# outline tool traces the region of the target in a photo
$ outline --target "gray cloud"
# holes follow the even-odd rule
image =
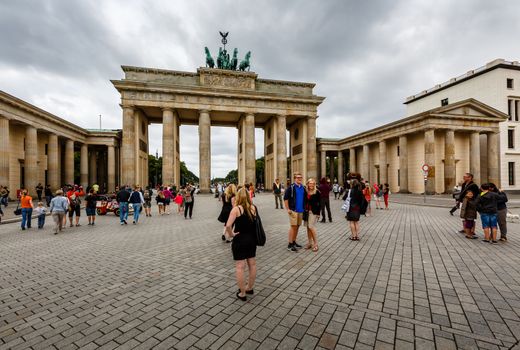
[[[121,113],[118,94],[108,80],[122,77],[121,64],[193,71],[204,63],[203,47],[208,46],[214,52],[218,51],[219,40],[218,30],[230,30],[229,46],[239,48],[241,57],[248,50],[253,51],[252,68],[263,78],[316,82],[316,94],[328,97],[319,110],[318,137],[344,137],[402,117],[404,113],[403,101],[408,96],[500,57],[511,60],[520,59],[520,48],[516,44],[520,29],[517,17],[520,7],[515,0],[493,2],[481,0],[399,1],[259,1],[254,3],[230,1],[73,1],[59,0],[33,1],[24,0],[0,2],[0,45],[2,49],[0,59],[0,88],[84,127],[98,128],[98,114],[103,115],[103,127],[121,128]],[[212,128],[212,172],[214,176],[223,176],[236,166],[236,128]],[[194,172],[198,172],[198,144],[196,127],[181,128],[181,157]],[[161,127],[151,126],[150,151],[160,151]],[[257,156],[263,153],[263,132],[257,131]]]

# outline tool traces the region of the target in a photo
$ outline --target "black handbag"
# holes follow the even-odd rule
[[[14,215],[21,215],[22,211],[21,207],[20,209],[19,207],[20,201],[18,201],[17,206],[17,207],[14,211]]]
[[[266,242],[266,236],[258,211],[257,207],[255,206],[256,211],[255,224],[256,238],[257,246],[264,246]]]
[[[306,210],[303,212],[302,219],[302,220],[306,222],[307,221],[309,220],[309,212],[310,211]]]

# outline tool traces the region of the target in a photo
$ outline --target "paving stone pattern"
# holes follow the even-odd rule
[[[302,250],[296,253],[286,251],[288,220],[285,211],[275,210],[272,195],[266,194],[255,197],[268,237],[267,246],[258,249],[258,278],[254,296],[243,302],[235,298],[236,287],[230,245],[221,241],[222,226],[216,220],[221,205],[212,197],[198,196],[195,202],[194,220],[187,220],[177,215],[144,217],[138,226],[120,226],[114,215],[99,217],[96,227],[87,226],[84,216],[80,228],[69,228],[57,236],[52,235],[50,219],[43,230],[20,231],[18,222],[0,226],[0,349],[79,349],[345,349],[508,349],[516,345],[520,336],[520,262],[518,233],[520,225],[510,224],[509,242],[493,246],[476,240],[468,240],[458,233],[460,219],[447,215],[446,209],[396,204],[388,211],[377,211],[374,216],[362,220],[362,240],[358,242],[348,240],[347,225],[339,210],[340,201],[332,201],[334,223],[318,224],[319,253]],[[303,227],[299,235],[299,243],[306,243]]]

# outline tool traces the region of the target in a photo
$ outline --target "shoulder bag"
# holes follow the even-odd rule
[[[14,215],[21,215],[22,211],[21,207],[20,209],[19,207],[20,203],[20,199],[17,204],[17,206],[15,210],[14,211]]]
[[[256,238],[257,246],[264,246],[266,242],[266,236],[257,207],[255,205],[256,213],[255,220],[255,224]]]
[[[349,189],[347,196],[347,197],[342,205],[341,210],[346,213],[349,211],[350,207],[351,194],[351,190]]]

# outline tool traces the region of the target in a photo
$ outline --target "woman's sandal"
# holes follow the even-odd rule
[[[317,252],[318,250],[319,249],[317,245],[315,245],[312,249],[313,252]]]
[[[243,301],[247,301],[247,297],[245,296],[241,297],[240,295],[240,291],[239,290],[236,294],[237,298]]]
[[[312,245],[308,243],[308,244],[305,245],[304,248],[305,249],[307,250],[312,248]]]

